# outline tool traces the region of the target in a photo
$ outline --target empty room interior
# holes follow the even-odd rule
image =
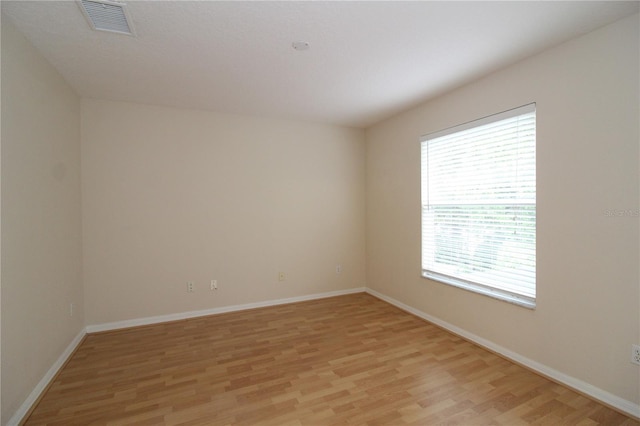
[[[504,2],[445,2],[45,1],[1,1],[1,424],[175,424],[339,425],[344,424],[578,424],[638,425],[640,412],[640,1]]]

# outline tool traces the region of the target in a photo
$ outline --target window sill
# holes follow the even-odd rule
[[[422,277],[469,291],[503,301],[533,310],[536,308],[536,302],[534,298],[518,295],[512,293],[489,287],[479,284],[465,281],[429,271],[422,270]]]

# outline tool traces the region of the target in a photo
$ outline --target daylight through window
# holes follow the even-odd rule
[[[535,307],[536,287],[536,117],[535,104],[528,105],[428,135],[421,138],[422,187],[422,273],[425,277],[529,307]]]

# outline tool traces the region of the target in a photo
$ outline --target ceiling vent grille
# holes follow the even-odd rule
[[[117,33],[135,36],[135,34],[128,11],[125,4],[107,0],[82,0],[78,2],[84,15],[87,19],[92,29]]]

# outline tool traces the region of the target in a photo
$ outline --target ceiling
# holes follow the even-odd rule
[[[1,10],[64,77],[80,96],[94,98],[209,110],[228,113],[285,118],[356,127],[365,127],[399,112],[524,58],[638,11],[640,2],[591,1],[435,2],[367,1],[250,2],[238,1],[126,1],[137,37],[91,30],[77,3],[73,1],[3,1]],[[293,50],[292,42],[307,41],[311,47],[304,51]]]

